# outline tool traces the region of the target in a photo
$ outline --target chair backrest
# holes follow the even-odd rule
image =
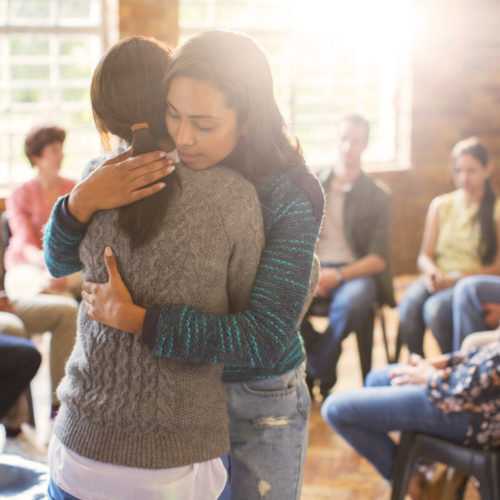
[[[482,500],[496,500],[500,498],[500,449],[488,450],[476,449],[427,434],[415,432],[403,432],[397,453],[393,481],[393,488],[391,500],[403,500],[406,495],[406,490],[410,479],[413,474],[420,459],[424,458],[436,462],[440,462],[457,469],[467,476],[474,476],[478,481]]]

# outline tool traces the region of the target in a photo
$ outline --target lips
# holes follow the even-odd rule
[[[192,154],[184,152],[180,150],[178,150],[179,156],[182,162],[187,162],[192,161],[200,156],[199,154]]]

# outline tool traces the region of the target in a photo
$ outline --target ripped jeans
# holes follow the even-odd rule
[[[230,428],[231,450],[228,458],[229,486],[219,499],[242,500],[284,500],[300,499],[303,469],[307,447],[310,398],[305,382],[304,365],[279,376],[241,383],[226,383]]]

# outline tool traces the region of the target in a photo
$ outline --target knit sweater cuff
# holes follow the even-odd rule
[[[69,195],[63,197],[62,203],[59,206],[59,219],[65,228],[66,227],[74,232],[85,233],[89,223],[82,223],[75,218],[69,211],[68,207],[68,203]]]
[[[157,309],[147,309],[144,320],[142,329],[142,333],[140,337],[140,341],[145,344],[154,350],[156,337],[157,327],[161,311]]]

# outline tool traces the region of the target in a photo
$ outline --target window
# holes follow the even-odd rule
[[[45,122],[55,123],[66,129],[64,176],[79,178],[82,168],[91,156],[99,154],[101,150],[100,142],[93,123],[89,95],[89,85],[91,74],[103,51],[104,42],[104,0],[0,0],[0,185],[6,186],[24,181],[33,175],[23,151],[24,137],[32,126]]]
[[[180,41],[200,31],[214,27],[242,30],[255,37],[265,50],[272,67],[276,94],[282,113],[301,142],[308,164],[316,170],[335,162],[336,151],[337,125],[342,116],[353,113],[362,113],[371,122],[371,138],[364,159],[370,169],[402,168],[409,165],[410,108],[409,103],[409,50],[411,34],[411,4],[410,0],[286,0],[179,0],[179,17]]]

